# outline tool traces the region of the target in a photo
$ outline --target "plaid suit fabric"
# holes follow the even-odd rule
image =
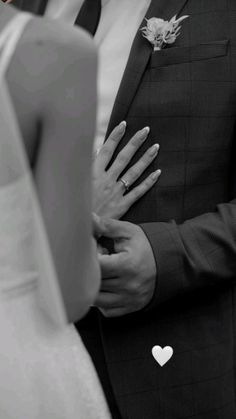
[[[160,155],[144,175],[160,167],[163,172],[160,180],[149,193],[133,206],[123,219],[141,224],[152,246],[156,259],[158,270],[156,294],[150,305],[142,312],[118,319],[101,319],[101,329],[109,372],[123,418],[136,419],[189,419],[233,419],[236,414],[235,391],[235,289],[236,267],[236,202],[234,193],[236,181],[234,168],[236,159],[235,149],[236,47],[236,4],[228,1],[192,1],[187,2],[181,14],[189,14],[189,19],[184,22],[180,36],[174,45],[151,56],[126,117],[128,128],[122,147],[136,130],[148,124],[151,128],[151,134],[139,152],[139,156],[154,142],[160,142]],[[151,354],[152,347],[157,344],[162,346],[171,345],[174,350],[173,358],[162,368],[158,367]],[[129,68],[130,84],[134,79],[140,68]]]
[[[132,207],[124,219],[141,225],[151,244],[156,258],[158,273],[156,292],[150,305],[138,313],[115,319],[106,319],[99,315],[99,333],[103,343],[104,355],[98,340],[92,338],[97,332],[98,324],[92,316],[78,326],[85,338],[105,389],[108,384],[105,369],[107,367],[113,388],[123,419],[232,419],[236,417],[236,387],[235,382],[236,290],[235,286],[236,268],[236,165],[235,124],[236,100],[236,0],[152,0],[149,17],[155,16],[169,19],[178,12],[189,15],[175,44],[155,54],[150,53],[150,45],[137,34],[137,48],[132,49],[130,59],[112,115],[109,130],[124,117],[128,123],[126,135],[120,146],[124,146],[135,131],[149,124],[152,132],[131,164],[153,143],[160,142],[160,154],[143,176],[160,167],[163,171],[160,179],[150,192]],[[172,359],[161,369],[153,358],[150,350],[155,345],[171,345],[175,351]],[[23,1],[26,9],[28,0]],[[150,59],[145,62],[143,56]]]

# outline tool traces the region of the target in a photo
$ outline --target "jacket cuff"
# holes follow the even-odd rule
[[[153,297],[149,304],[145,307],[144,311],[149,311],[155,309],[160,304],[181,293],[181,291],[184,287],[183,280],[183,258],[182,245],[179,239],[177,226],[175,222],[168,223],[151,223],[141,224],[140,226],[144,232],[148,239],[152,248],[156,263],[157,271],[156,285]]]

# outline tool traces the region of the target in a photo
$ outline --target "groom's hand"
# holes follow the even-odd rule
[[[102,218],[101,217],[100,222],[99,234],[113,239],[115,253],[108,255],[98,255],[102,273],[102,282],[100,292],[95,304],[106,317],[114,317],[121,316],[143,309],[150,301],[154,293],[156,277],[156,266],[154,256],[149,242],[146,236],[140,227],[131,223]]]

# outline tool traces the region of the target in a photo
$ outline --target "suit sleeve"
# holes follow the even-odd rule
[[[208,213],[187,221],[178,226],[174,220],[168,223],[147,223],[140,226],[145,233],[152,247],[156,262],[157,268],[157,281],[156,288],[153,299],[147,309],[155,308],[159,304],[188,292],[193,292],[197,289],[216,285],[231,286],[236,280],[236,198],[227,204],[220,204],[214,213]]]
[[[23,9],[23,0],[13,0],[13,5],[19,9]]]

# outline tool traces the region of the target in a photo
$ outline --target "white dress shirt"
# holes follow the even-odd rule
[[[73,25],[75,21],[81,7],[84,1],[85,0],[49,0],[46,10],[46,15],[52,19],[59,19],[63,20],[63,21]]]
[[[94,39],[98,47],[99,55],[98,88],[98,101],[97,128],[95,142],[95,149],[99,150],[103,143],[114,103],[128,59],[132,44],[137,31],[149,7],[151,0],[102,0],[102,12],[100,22]],[[48,5],[46,12],[47,16],[51,18],[61,19],[71,24],[74,23],[83,2],[83,0],[51,0]]]

